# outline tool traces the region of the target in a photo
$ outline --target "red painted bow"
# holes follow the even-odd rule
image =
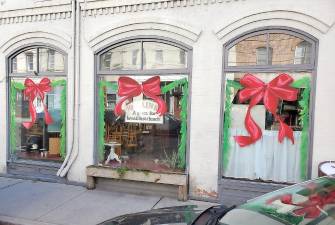
[[[154,100],[158,105],[157,114],[158,112],[161,116],[162,115],[166,112],[166,105],[163,99],[158,96],[161,94],[160,83],[160,78],[159,76],[155,76],[145,81],[141,84],[129,77],[120,77],[118,81],[118,95],[123,97],[116,105],[114,110],[116,115],[118,116],[122,114],[123,113],[122,109],[122,105],[124,101],[128,99],[139,95],[142,93],[146,96]]]
[[[278,136],[279,142],[283,141],[284,137],[289,138],[294,144],[293,130],[286,124],[283,121],[276,113],[279,100],[295,101],[297,98],[298,90],[289,86],[293,82],[293,78],[287,74],[280,74],[270,82],[266,84],[255,76],[251,74],[247,74],[239,81],[244,87],[239,94],[239,98],[240,102],[244,102],[250,99],[249,107],[248,108],[245,119],[245,126],[250,136],[235,136],[236,142],[242,147],[249,145],[254,143],[262,137],[262,132],[259,126],[255,122],[252,118],[250,113],[253,106],[254,106],[263,100],[264,105],[267,110],[274,115],[275,119],[280,123],[279,133]]]
[[[44,102],[45,93],[51,91],[50,80],[47,78],[43,78],[40,82],[39,84],[33,83],[35,82],[28,78],[25,81],[24,86],[25,84],[24,94],[29,100],[29,109],[31,117],[31,122],[25,122],[24,121],[23,126],[28,129],[32,127],[36,120],[36,110],[33,104],[33,102],[37,96],[41,99],[43,105],[45,117],[45,123],[50,125],[53,121],[51,115],[50,115],[46,106]]]

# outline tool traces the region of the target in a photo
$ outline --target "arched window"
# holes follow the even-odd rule
[[[114,44],[96,54],[98,87],[97,105],[99,109],[97,115],[98,162],[107,166],[162,172],[166,171],[183,172],[186,165],[187,116],[188,82],[190,71],[190,63],[191,49],[175,42],[149,38],[140,38]]]
[[[8,58],[9,72],[10,81],[9,86],[10,99],[9,97],[10,107],[9,114],[10,122],[9,130],[10,136],[10,158],[13,160],[33,160],[55,162],[62,161],[66,153],[66,121],[66,78],[67,74],[66,67],[66,57],[65,53],[53,48],[42,46],[33,46],[18,51]]]
[[[310,96],[315,68],[316,39],[299,32],[295,32],[284,29],[265,29],[265,30],[248,33],[231,41],[224,46],[225,52],[224,72],[225,80],[222,156],[223,160],[222,173],[224,177],[269,180],[279,182],[297,182],[308,177],[309,152]]]

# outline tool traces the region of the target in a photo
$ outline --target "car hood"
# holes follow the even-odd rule
[[[179,206],[163,208],[155,209],[143,212],[128,214],[117,217],[99,224],[100,225],[156,225],[163,224],[161,225],[172,224],[187,224],[187,225],[191,224],[198,215],[209,207],[204,207],[193,205],[187,205],[185,206]]]

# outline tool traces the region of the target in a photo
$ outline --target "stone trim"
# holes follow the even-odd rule
[[[38,7],[23,9],[3,11],[0,12],[0,25],[13,24],[19,23],[36,22],[42,21],[59,20],[67,19],[71,18],[71,4],[68,4],[64,5],[60,5],[44,7]]]
[[[164,9],[184,7],[188,7],[205,5],[209,5],[232,2],[233,0],[133,0],[123,1],[108,0],[106,1],[89,1],[85,3],[81,3],[81,7],[82,15],[90,17],[91,16],[106,15],[122,13],[126,13],[146,11],[160,10]],[[246,1],[244,0],[234,0],[235,1]]]
[[[280,10],[275,10],[271,11],[267,11],[256,13],[246,16],[233,21],[229,21],[224,24],[220,24],[214,29],[214,33],[220,41],[225,42],[245,31],[255,29],[262,27],[271,26],[282,26],[298,28],[311,34],[317,37],[320,34],[325,34],[329,31],[333,24],[332,21],[326,21],[318,19],[310,15],[294,11]]]
[[[246,1],[244,0],[126,0],[128,1],[120,0],[102,0],[98,1],[94,0],[88,0],[86,3],[82,0],[80,4],[81,8],[82,16],[91,16],[106,15],[122,13],[127,13],[145,11],[169,9],[170,8],[188,7],[206,5],[210,5],[223,3],[227,3],[235,1]],[[0,25],[45,21],[66,19],[71,18],[71,4],[61,4],[59,5],[38,6],[31,8],[20,9],[14,10],[0,11]]]
[[[0,50],[3,54],[10,55],[14,51],[21,48],[25,45],[30,45],[34,43],[48,44],[53,45],[58,47],[62,50],[67,53],[72,46],[72,39],[70,35],[60,30],[54,29],[53,28],[53,32],[48,32],[42,31],[38,29],[35,30],[30,28],[26,28],[21,30],[13,35],[8,39],[0,44]]]
[[[169,38],[174,39],[188,45],[192,46],[198,39],[201,34],[201,30],[198,28],[189,25],[182,22],[164,18],[154,18],[140,17],[142,18],[137,18],[130,25],[128,20],[113,24],[103,28],[88,38],[88,43],[91,48],[95,50],[102,48],[107,45],[117,40],[141,35],[146,36],[151,35]]]

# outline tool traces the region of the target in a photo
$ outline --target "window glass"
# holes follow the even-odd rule
[[[279,33],[273,34],[270,33],[269,38],[269,45],[273,50],[273,54],[272,65],[301,64],[310,63],[311,53],[311,44],[307,42],[304,42],[301,38],[286,34]]]
[[[132,70],[141,69],[141,44],[142,43],[138,42],[136,43],[126,44],[112,49],[108,51],[100,56],[100,70],[104,71],[121,70]]]
[[[143,44],[144,56],[143,69],[179,69],[186,68],[187,66],[187,60],[185,52],[186,51],[177,47],[161,43],[153,42],[144,42]]]
[[[312,44],[298,37],[292,35],[281,33],[270,33],[269,35],[265,34],[255,36],[247,38],[241,41],[232,47],[228,51],[228,66],[244,66],[267,65],[279,65],[302,64],[310,64],[312,55]]]
[[[262,53],[261,51],[262,55],[263,63],[264,63],[264,59],[268,58],[267,57],[266,52],[264,49],[264,47],[266,51],[267,42],[267,36],[264,34],[261,35],[253,36],[245,39],[241,41],[228,50],[228,66],[244,66],[257,65],[257,49],[263,50]]]
[[[273,51],[272,48],[267,49],[266,47],[260,47],[256,49],[257,63],[257,65],[271,65],[272,63],[272,55]]]
[[[100,96],[103,96],[103,102],[104,106],[99,109],[103,109],[104,121],[104,158],[99,162],[105,165],[115,168],[121,168],[145,170],[160,172],[176,172],[185,170],[178,166],[178,150],[182,141],[181,139],[182,119],[182,110],[181,101],[187,90],[187,86],[180,85],[158,96],[166,103],[167,111],[163,116],[159,116],[156,112],[157,108],[157,103],[147,96],[143,94],[130,98],[123,103],[122,108],[124,112],[121,116],[117,116],[114,111],[116,105],[122,97],[118,96],[118,88],[117,86],[120,76],[101,76],[100,86]],[[162,89],[174,81],[179,80],[187,84],[187,75],[166,75],[160,77],[160,87]],[[140,84],[150,78],[150,76],[127,76]],[[115,154],[118,156],[119,160],[114,158],[108,158]]]
[[[31,112],[29,106],[29,97],[24,94],[24,83],[26,78],[11,78],[11,93],[17,93],[13,96],[11,96],[11,121],[11,138],[15,138],[11,142],[11,152],[14,153],[14,157],[21,159],[45,160],[58,161],[62,161],[61,152],[61,131],[63,123],[62,122],[62,102],[64,86],[53,86],[49,92],[45,93],[45,97],[43,103],[40,97],[36,97],[33,102],[33,106],[36,112],[36,119],[30,128],[25,127],[23,123],[32,121]],[[53,121],[48,125],[45,120],[46,116],[45,109],[42,105],[45,105]],[[38,84],[41,80],[41,78],[30,78],[34,83]],[[59,80],[65,81],[65,77],[60,77],[56,79],[50,79],[51,82]],[[17,89],[20,85],[23,88]]]
[[[310,64],[311,62],[312,45],[306,41],[302,41],[297,45],[295,49],[295,53],[294,64]]]
[[[12,73],[29,73],[35,71],[37,71],[37,49],[29,49],[19,54],[12,59]]]
[[[65,60],[65,56],[60,53],[52,49],[43,48],[39,48],[39,71],[42,72],[64,72]]]
[[[227,162],[228,164],[224,172],[225,177],[245,178],[252,179],[270,180],[281,182],[298,182],[301,178],[300,156],[302,141],[301,143],[304,116],[307,112],[307,120],[308,118],[308,107],[303,109],[302,102],[308,103],[309,99],[309,91],[305,92],[307,85],[297,89],[297,99],[293,101],[279,99],[277,103],[276,115],[274,115],[267,110],[262,99],[252,107],[251,113],[251,117],[260,129],[262,135],[260,139],[250,145],[244,146],[239,145],[235,138],[238,136],[250,136],[247,130],[245,121],[250,103],[250,99],[243,102],[239,98],[239,94],[244,87],[236,88],[246,73],[240,73],[226,73],[226,86],[232,83],[236,84],[226,87],[226,100],[226,108],[224,116],[230,118],[225,120],[226,126],[230,126],[225,131],[230,137],[225,141],[229,141],[229,155],[226,151]],[[281,126],[279,121],[277,115],[286,125],[292,129],[293,133],[294,145],[288,138],[284,138],[281,144],[278,139],[279,131]],[[255,73],[251,75],[257,80],[267,84],[275,79],[281,72],[276,73]],[[310,83],[311,73],[307,72],[293,73],[286,72],[294,81],[307,79]],[[305,111],[303,115],[302,111]]]

